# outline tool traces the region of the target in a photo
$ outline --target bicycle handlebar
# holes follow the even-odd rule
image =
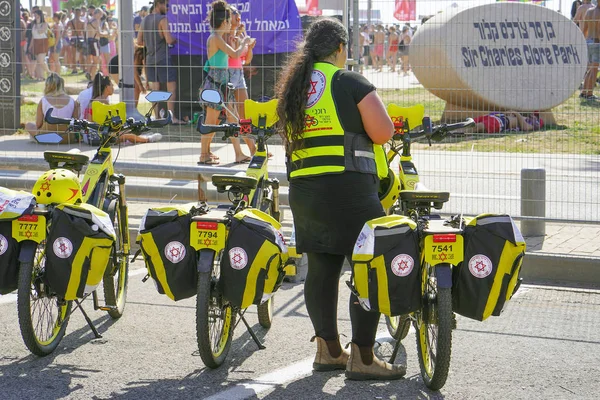
[[[205,124],[200,120],[198,124],[198,131],[203,135],[215,132],[224,132],[224,139],[228,138],[232,136],[244,135],[248,134],[257,136],[263,133],[266,138],[271,136],[275,133],[275,129],[273,127],[263,128],[257,127],[251,124],[250,120],[242,120],[242,124],[232,123],[227,123],[219,125],[213,125]]]
[[[129,131],[133,131],[141,129],[145,127],[158,128],[168,125],[172,122],[172,114],[169,110],[167,118],[154,120],[149,119],[145,121],[144,120],[136,121],[132,118],[128,118],[123,125],[118,128],[118,132]],[[100,124],[81,119],[72,118],[68,119],[52,116],[53,108],[51,108],[46,112],[45,119],[49,124],[68,125],[77,129],[87,129],[98,130],[101,126]]]
[[[394,140],[405,140],[418,139],[424,137],[431,138],[435,140],[441,140],[448,133],[457,129],[464,128],[475,125],[475,121],[471,118],[467,118],[466,120],[461,122],[449,124],[441,124],[433,126],[427,126],[423,129],[415,131],[408,132],[408,134],[395,134],[393,137]]]

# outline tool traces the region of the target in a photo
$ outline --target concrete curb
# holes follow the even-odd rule
[[[600,258],[575,255],[556,254],[536,252],[526,252],[522,268],[522,277],[525,283],[545,284],[552,283],[559,283],[565,286],[572,286],[594,288],[600,288]]]

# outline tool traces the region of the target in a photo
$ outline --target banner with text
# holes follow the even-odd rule
[[[257,39],[257,43],[254,49],[254,54],[288,53],[295,50],[297,40],[301,38],[302,32],[301,22],[297,7],[294,0],[248,0],[228,3],[235,6],[241,14],[241,20],[245,27],[247,34]],[[170,0],[170,7],[168,17],[170,31],[178,41],[171,51],[171,55],[206,55],[206,44],[211,30],[208,17],[212,0]]]

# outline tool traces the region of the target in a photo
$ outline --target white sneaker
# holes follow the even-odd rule
[[[154,133],[150,134],[144,134],[139,136],[148,139],[148,142],[152,143],[160,141],[162,138],[162,134],[158,133]]]

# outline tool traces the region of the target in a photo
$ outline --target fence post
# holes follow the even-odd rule
[[[546,205],[546,173],[545,169],[521,169],[521,216],[526,217],[532,216],[535,217],[545,217]],[[521,225],[521,232],[523,236],[545,236],[545,221],[541,220],[522,220]]]

